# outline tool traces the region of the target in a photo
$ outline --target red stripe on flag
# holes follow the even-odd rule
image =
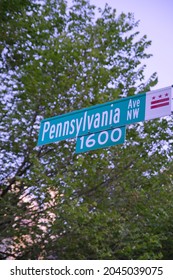
[[[164,98],[157,100],[151,101],[151,104],[157,104],[163,102],[169,101],[169,96],[168,98]]]
[[[169,102],[164,102],[166,103],[155,104],[157,105],[151,105],[151,109],[153,109],[166,106],[169,105]]]

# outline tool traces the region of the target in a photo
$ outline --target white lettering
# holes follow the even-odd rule
[[[91,139],[95,136],[95,134],[91,134],[91,136],[90,134],[86,140],[86,147],[89,147],[90,148],[94,146],[96,142],[95,139]]]
[[[98,112],[95,116],[94,124],[94,128],[98,128],[100,125],[100,115]]]
[[[67,135],[65,136],[67,136],[69,132],[69,121],[65,121],[67,122],[64,122],[63,132],[63,136]]]
[[[108,141],[109,135],[107,131],[105,131],[101,132],[98,136],[98,144],[103,145]],[[103,134],[105,136],[105,140],[101,141],[101,138]]]
[[[85,112],[84,115],[83,129],[84,132],[86,128],[86,124],[87,112]]]
[[[132,108],[132,101],[131,98],[128,105],[128,109]]]
[[[56,127],[56,133],[55,137],[58,138],[56,137],[61,137],[62,131],[62,123],[58,123]],[[59,136],[58,134],[59,132]]]
[[[118,123],[120,120],[120,110],[121,109],[117,108],[114,110],[114,114],[113,121],[114,123]]]
[[[90,116],[88,116],[88,130],[90,130],[93,122],[94,114]]]
[[[80,130],[82,124],[83,118],[82,116],[80,119],[80,122],[77,118],[76,121],[77,132],[76,135],[77,136]]]
[[[131,121],[132,117],[132,110],[128,110],[127,113],[127,120],[129,120],[130,119]]]
[[[112,123],[113,114],[113,110],[111,108],[110,112],[109,125],[113,124]],[[111,104],[111,107],[113,107],[113,104]]]
[[[49,134],[49,138],[52,139],[56,136],[54,135],[55,131],[55,125],[53,124],[50,129]]]
[[[111,140],[112,142],[116,142],[119,141],[122,135],[122,130],[119,128],[115,128],[117,129],[112,130],[111,135]],[[117,131],[118,133],[118,137],[116,138],[114,138],[114,135]]]
[[[108,111],[104,111],[102,114],[102,121],[101,126],[107,126],[108,124]]]
[[[140,99],[138,99],[137,102],[137,107],[141,106],[140,105]]]
[[[139,112],[139,108],[135,108],[137,109],[133,109],[133,119],[138,118]]]
[[[140,106],[140,99],[134,100],[132,102],[131,98],[128,105],[128,109],[130,109],[135,108]]]
[[[44,141],[45,133],[47,133],[49,130],[50,126],[50,122],[48,121],[44,123],[42,137],[42,141]]]
[[[74,123],[75,123],[75,119],[74,119],[70,122],[71,130],[70,129],[69,134],[73,134],[75,130]]]
[[[139,108],[135,108],[135,109],[127,111],[127,120],[131,120],[133,117],[133,119],[137,119],[139,115]]]
[[[81,149],[83,149],[84,143],[84,136],[80,137],[79,136],[79,140],[81,140],[80,150]]]
[[[133,100],[133,108],[135,108],[137,104],[137,100]]]

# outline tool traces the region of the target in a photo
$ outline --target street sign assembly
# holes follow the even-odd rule
[[[130,124],[169,115],[171,114],[172,86],[163,89],[151,91],[145,93],[137,94],[133,96],[93,106],[76,111],[61,115],[42,120],[41,122],[38,141],[38,146],[60,141],[63,140],[73,138],[77,138],[77,146],[76,151],[92,150],[84,146],[80,149],[81,141],[87,141],[88,138],[92,133],[94,138],[100,137],[99,139],[105,135],[106,139],[112,129],[119,128],[121,132],[123,127]],[[102,130],[105,134],[98,136],[98,132],[102,132]],[[106,142],[100,146],[107,146]],[[108,134],[105,133],[108,129],[109,130]],[[121,134],[125,136],[125,133]]]

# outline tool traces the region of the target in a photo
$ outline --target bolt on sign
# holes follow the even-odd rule
[[[172,87],[168,87],[166,88],[142,93],[129,97],[93,106],[65,114],[42,120],[40,126],[38,141],[38,146],[72,138],[77,138],[76,151],[77,153],[119,144],[125,142],[125,126],[134,123],[170,115],[171,114],[172,94]]]

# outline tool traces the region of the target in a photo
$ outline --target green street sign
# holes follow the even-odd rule
[[[97,132],[127,125],[132,123],[139,122],[144,120],[145,112],[145,100],[146,96],[144,92],[144,94],[140,94],[130,97],[94,106],[62,115],[43,120],[41,123],[38,142],[38,145],[42,145],[59,141],[66,139],[73,138]]]
[[[123,144],[125,140],[126,129],[124,125],[123,127],[116,128],[102,131],[91,134],[80,136],[77,138],[76,147],[76,153],[80,153],[85,152],[92,150],[101,149],[99,148],[104,148],[120,144]]]
[[[63,140],[97,133],[98,132],[113,129],[113,128],[125,126],[134,123],[147,120],[169,115],[171,114],[172,87],[168,87],[163,89],[162,89],[139,94],[129,97],[116,100],[102,104],[97,105],[87,108],[61,115],[42,120],[41,122],[38,140],[38,146],[60,141]]]

